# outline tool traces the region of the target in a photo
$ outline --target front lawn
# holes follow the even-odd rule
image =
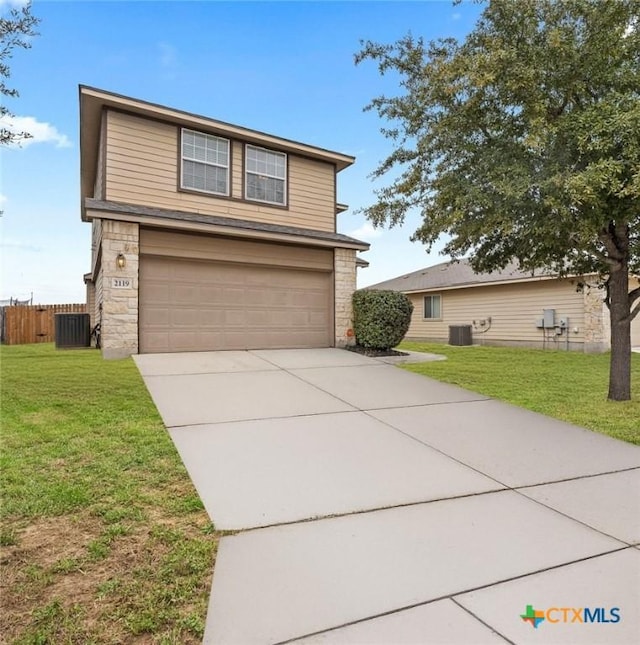
[[[411,342],[402,342],[400,349],[427,352],[445,355],[448,360],[435,362],[406,365],[406,369],[499,399],[636,444],[640,444],[640,354],[632,354],[632,400],[628,402],[610,402],[606,399],[608,387],[609,354],[588,354],[569,352],[474,346],[470,347],[454,347],[443,344]]]
[[[56,351],[51,344],[0,347],[2,442],[0,466],[2,493],[0,546],[1,550],[0,641],[10,643],[113,643],[120,642],[201,643],[218,538],[193,487],[132,360],[103,361],[97,350]]]

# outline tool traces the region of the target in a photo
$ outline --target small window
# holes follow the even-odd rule
[[[441,295],[430,295],[424,297],[424,319],[441,319]]]
[[[247,144],[246,149],[246,162],[245,193],[246,199],[280,205],[286,205],[286,174],[287,158],[286,154],[272,151]]]
[[[181,187],[204,192],[227,196],[229,192],[229,140],[222,138],[190,130],[182,129],[182,160]]]

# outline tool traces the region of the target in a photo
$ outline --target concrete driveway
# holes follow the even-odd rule
[[[319,349],[148,355],[134,357],[146,384],[217,530],[238,531],[220,541],[204,642],[225,644],[272,643],[638,643],[640,634],[640,448],[557,421],[339,349]]]

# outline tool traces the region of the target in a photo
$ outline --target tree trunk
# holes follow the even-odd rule
[[[611,332],[611,350],[610,373],[608,399],[618,401],[630,400],[631,396],[631,332],[630,305],[628,291],[628,266],[625,260],[619,269],[611,272],[609,279],[609,301]]]

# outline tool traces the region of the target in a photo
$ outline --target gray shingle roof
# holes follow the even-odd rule
[[[108,201],[85,198],[85,208],[104,212],[119,213],[125,213],[133,215],[207,224],[223,227],[289,235],[332,242],[339,247],[341,243],[358,246],[362,250],[367,250],[370,244],[342,234],[303,228],[244,220],[234,218],[179,211]]]
[[[379,289],[409,292],[485,284],[508,281],[530,279],[534,277],[549,277],[543,271],[539,271],[534,274],[520,270],[517,264],[511,263],[504,270],[487,273],[474,273],[467,259],[463,259],[456,262],[445,262],[410,273],[367,287],[367,289]]]

